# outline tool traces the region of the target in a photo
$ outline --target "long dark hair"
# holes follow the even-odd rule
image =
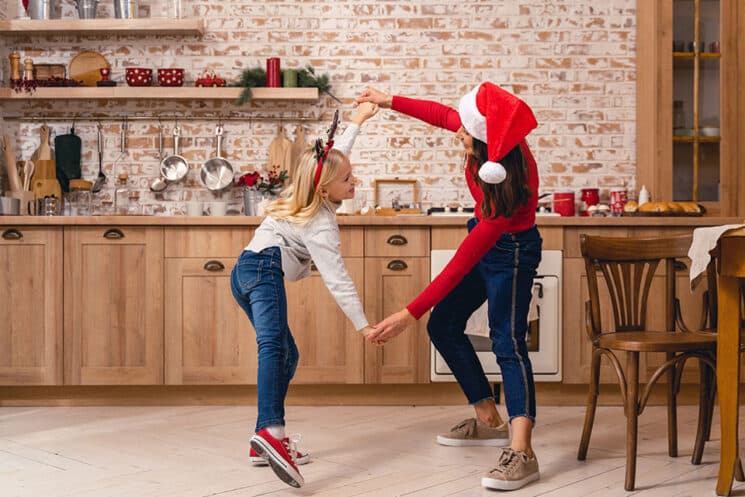
[[[478,170],[488,157],[487,144],[473,137],[473,156],[469,162],[473,178],[482,190],[483,198],[480,207],[481,213],[484,219],[499,217],[510,218],[519,206],[526,205],[531,194],[528,184],[528,172],[520,144],[516,145],[506,156],[499,160],[507,172],[505,180],[498,184],[492,184],[482,181],[478,175]]]

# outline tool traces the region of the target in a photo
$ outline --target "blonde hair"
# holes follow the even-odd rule
[[[299,224],[307,223],[317,214],[326,201],[320,193],[321,189],[326,186],[336,177],[337,173],[347,159],[346,155],[335,149],[330,150],[327,157],[324,161],[318,185],[314,186],[313,182],[318,164],[313,148],[308,148],[299,159],[292,180],[292,184],[282,192],[280,198],[270,203],[265,210],[266,214],[276,219],[280,219]]]

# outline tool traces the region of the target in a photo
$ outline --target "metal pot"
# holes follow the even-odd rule
[[[221,157],[221,149],[223,130],[222,125],[218,125],[215,132],[217,143],[216,150],[217,148],[216,156],[206,161],[203,165],[200,172],[200,178],[205,187],[213,191],[220,191],[230,186],[233,182],[233,169],[231,164],[225,159]]]
[[[20,215],[20,210],[21,204],[20,199],[16,198],[2,196],[0,199],[0,215]]]

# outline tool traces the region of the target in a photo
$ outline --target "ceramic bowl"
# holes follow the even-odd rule
[[[126,68],[125,79],[129,86],[150,86],[152,83],[152,70],[148,68]]]
[[[170,87],[179,87],[183,85],[184,79],[184,68],[162,68],[157,70],[157,78],[159,86]]]

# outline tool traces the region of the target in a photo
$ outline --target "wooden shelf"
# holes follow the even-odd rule
[[[119,86],[115,87],[67,87],[37,88],[32,94],[24,91],[18,92],[10,88],[0,88],[0,100],[70,100],[93,99],[111,100],[126,99],[189,100],[236,100],[243,89],[236,87],[210,88],[190,87],[140,87]],[[252,88],[253,100],[315,100],[319,98],[318,88]]]
[[[699,137],[691,136],[673,136],[673,142],[690,143],[697,141],[701,143],[714,143],[722,141],[720,136],[697,136]]]
[[[19,19],[7,20],[0,20],[0,35],[60,34],[90,33],[109,34],[127,34],[136,33],[202,35],[205,31],[205,19],[171,19],[163,18],[119,19],[105,18],[103,19],[72,19],[28,20]]]

